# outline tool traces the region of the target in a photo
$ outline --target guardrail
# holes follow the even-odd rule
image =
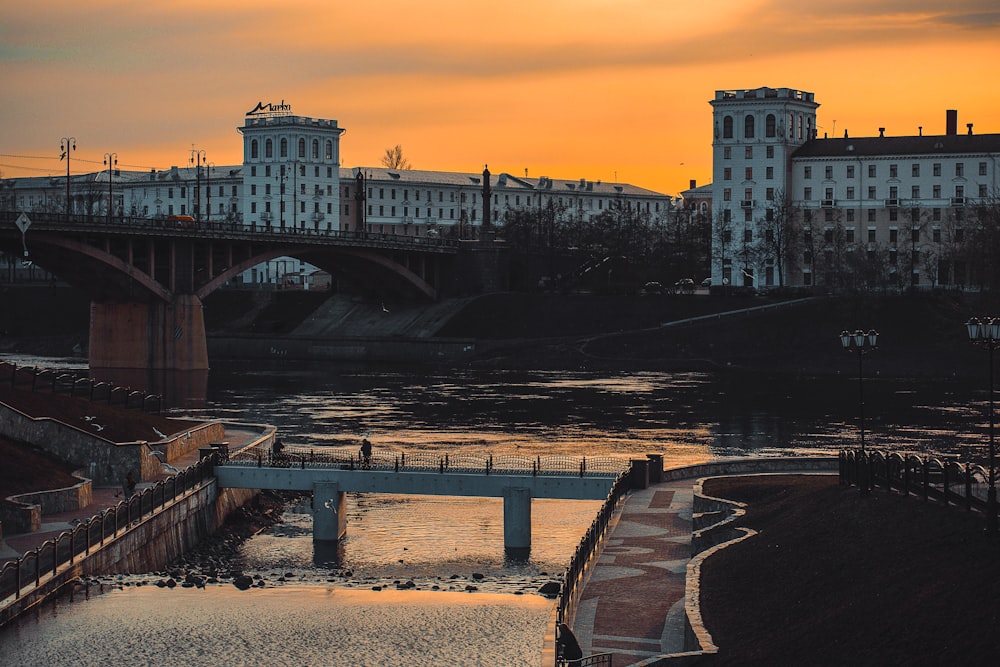
[[[578,545],[564,574],[563,583],[556,609],[556,614],[554,635],[556,639],[556,667],[582,667],[586,665],[611,665],[610,654],[601,654],[568,661],[564,655],[565,644],[562,635],[570,609],[575,605],[582,590],[581,586],[583,577],[588,565],[600,546],[606,535],[610,521],[629,488],[632,470],[630,463],[628,468],[620,473],[608,494],[597,515]]]
[[[897,453],[887,454],[877,451],[862,452],[842,449],[839,456],[839,475],[841,484],[857,486],[863,490],[880,487],[918,496],[925,500],[933,498],[947,505],[951,504],[963,507],[967,510],[985,510],[989,472],[981,465],[973,465],[970,461],[963,464],[953,459],[929,457],[922,458],[912,454],[902,455]]]
[[[55,576],[61,567],[72,565],[78,558],[88,556],[93,548],[102,546],[127,531],[136,523],[162,510],[206,480],[213,478],[211,466],[205,461],[201,461],[180,472],[119,502],[116,506],[102,511],[35,549],[4,565],[0,571],[0,601],[15,601],[43,584],[49,575]]]
[[[47,391],[53,394],[65,393],[71,396],[82,396],[93,402],[103,401],[110,405],[120,405],[127,409],[133,408],[146,412],[160,414],[163,406],[163,396],[151,394],[91,378],[83,371],[54,370],[27,366],[18,367],[14,362],[0,362],[0,371],[7,376],[11,388],[16,389],[20,388],[32,391]]]
[[[481,473],[487,475],[520,474],[592,477],[616,477],[629,468],[630,462],[625,459],[609,457],[536,456],[456,454],[432,452],[400,452],[388,450],[374,450],[369,458],[362,457],[354,448],[325,448],[320,449],[275,451],[258,446],[247,448],[223,458],[223,465],[314,468],[331,467],[355,470],[455,473]]]
[[[426,236],[407,236],[364,231],[348,231],[333,229],[302,228],[263,223],[249,224],[231,220],[192,222],[170,220],[166,218],[149,218],[134,216],[102,216],[33,212],[28,211],[33,230],[73,232],[85,231],[134,234],[138,230],[150,231],[167,236],[176,236],[241,240],[274,240],[341,244],[434,250],[456,250],[459,244],[457,240]],[[21,212],[15,211],[0,211],[0,224],[13,224]]]

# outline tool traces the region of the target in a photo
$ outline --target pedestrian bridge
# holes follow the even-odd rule
[[[214,474],[220,487],[313,492],[314,542],[338,541],[346,532],[346,492],[429,495],[503,497],[504,519],[504,544],[506,549],[528,549],[531,544],[531,502],[533,498],[591,500],[604,500],[619,477],[631,470],[631,461],[617,458],[492,456],[459,455],[455,456],[423,453],[407,455],[396,452],[376,452],[366,463],[352,450],[324,449],[323,453],[305,452],[277,455],[251,448],[231,457],[220,455]]]

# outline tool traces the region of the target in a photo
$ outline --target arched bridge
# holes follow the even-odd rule
[[[408,455],[392,452],[377,452],[367,461],[343,450],[329,449],[320,454],[314,453],[276,456],[252,447],[232,457],[222,457],[213,468],[219,487],[305,491],[313,493],[314,541],[336,541],[346,533],[345,492],[358,492],[429,495],[503,497],[505,549],[519,550],[531,548],[531,498],[551,498],[589,500],[604,500],[620,477],[631,471],[629,460],[613,458],[491,456],[422,454]]]
[[[230,222],[201,223],[141,218],[116,218],[2,211],[0,215],[0,250],[33,262],[91,295],[90,358],[91,367],[196,370],[209,368],[201,302],[207,295],[250,268],[276,257],[289,256],[308,262],[363,289],[409,298],[434,300],[453,271],[459,242],[443,239],[328,230],[279,230]]]

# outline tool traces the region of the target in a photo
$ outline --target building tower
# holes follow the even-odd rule
[[[717,90],[711,104],[713,108],[713,185],[712,284],[759,287],[784,283],[780,269],[781,238],[775,236],[774,222],[787,211],[787,200],[789,196],[791,155],[795,149],[816,137],[816,104],[813,93],[786,88],[761,88],[745,90]]]
[[[260,103],[246,114],[244,126],[237,128],[242,134],[244,142],[243,176],[244,198],[244,224],[260,230],[289,233],[313,233],[338,229],[340,220],[339,139],[344,130],[339,128],[336,120],[317,119],[293,115],[289,104]]]

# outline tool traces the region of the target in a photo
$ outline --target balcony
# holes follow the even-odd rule
[[[898,199],[888,199],[884,201],[887,208],[898,208],[900,203]]]
[[[823,200],[822,201],[822,208],[834,208],[835,206],[835,200],[833,199],[825,199]]]
[[[752,209],[754,206],[754,200],[741,200],[740,205],[741,208],[746,209]]]
[[[964,207],[966,201],[965,197],[952,197],[950,201],[952,207]]]

